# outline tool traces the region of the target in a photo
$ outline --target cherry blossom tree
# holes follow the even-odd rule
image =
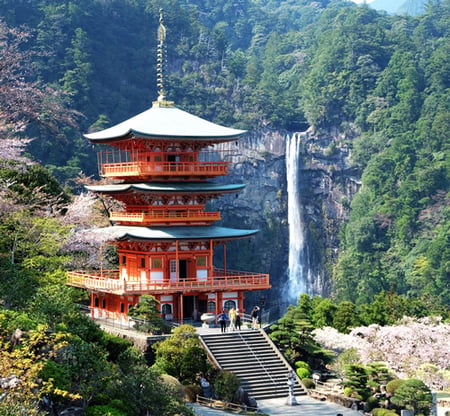
[[[361,363],[365,365],[372,362],[382,362],[400,378],[421,378],[432,389],[442,389],[450,387],[450,325],[442,322],[439,318],[429,318],[415,319],[406,317],[396,325],[390,326],[371,325],[366,327],[356,327],[348,334],[343,334],[332,328],[316,329],[313,334],[316,341],[324,347],[334,351],[337,355],[351,348],[356,348]]]
[[[55,130],[62,125],[76,126],[75,118],[78,114],[67,106],[67,97],[62,91],[43,84],[37,80],[32,71],[32,61],[36,53],[23,47],[30,38],[31,34],[19,29],[9,27],[0,19],[0,139],[16,139],[22,137],[26,129],[32,122],[51,131]]]

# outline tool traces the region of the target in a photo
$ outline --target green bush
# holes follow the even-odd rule
[[[368,380],[367,382],[367,386],[370,387],[371,391],[374,392],[375,392],[379,391],[380,387],[380,384],[373,380]]]
[[[349,397],[351,397],[353,392],[354,392],[353,388],[351,387],[345,387],[343,392],[344,396]]]
[[[214,389],[215,393],[219,396],[219,398],[228,402],[232,402],[235,395],[237,391],[240,386],[240,382],[238,378],[232,373],[227,371],[223,371],[219,373],[214,381]]]
[[[428,386],[420,379],[407,379],[397,388],[394,394],[390,399],[391,403],[401,408],[413,409],[414,414],[428,415],[431,413],[432,403],[432,393]]]
[[[315,383],[313,379],[309,378],[303,378],[301,379],[302,383],[306,389],[311,389],[315,388]]]
[[[311,376],[311,372],[309,369],[305,368],[297,368],[296,372],[297,376],[301,379],[306,378],[310,378]]]
[[[396,393],[395,392],[405,380],[399,379],[395,379],[390,381],[389,381],[386,386],[386,392],[392,395]]]
[[[180,366],[180,379],[184,381],[188,381],[188,384],[195,382],[198,374],[206,374],[209,368],[207,356],[206,351],[202,347],[198,346],[193,346],[185,350],[183,360]]]
[[[88,407],[85,411],[85,416],[127,416],[127,413],[117,409],[117,408],[113,407],[109,405],[95,405],[97,406]]]
[[[108,352],[108,359],[113,362],[116,362],[120,354],[129,348],[133,346],[133,344],[130,340],[119,337],[105,332],[103,336],[103,344]]]
[[[306,369],[310,371],[310,366],[307,362],[303,361],[296,361],[295,363],[295,367],[298,368],[302,368]]]
[[[379,402],[376,396],[370,396],[366,401],[367,410],[370,411],[376,407],[377,406]]]
[[[351,397],[355,399],[357,399],[363,401],[365,400],[365,396],[364,398],[363,395],[355,391],[354,390],[351,394]]]
[[[373,409],[372,410],[372,416],[399,416],[393,411],[388,409],[382,408],[375,408]]]

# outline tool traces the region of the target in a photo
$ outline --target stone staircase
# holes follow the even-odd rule
[[[239,379],[242,387],[248,394],[256,399],[264,399],[282,397],[288,398],[289,394],[288,377],[291,368],[279,351],[263,330],[252,330],[219,334],[204,334],[199,336],[210,357],[217,367],[235,374]],[[307,394],[297,377],[295,378],[294,392],[295,396]]]

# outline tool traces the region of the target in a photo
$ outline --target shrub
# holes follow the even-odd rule
[[[186,350],[184,355],[183,360],[180,366],[180,379],[184,381],[188,381],[188,384],[196,381],[198,374],[204,374],[208,371],[209,367],[208,362],[207,355],[205,350],[199,346],[192,346]]]
[[[372,410],[372,416],[399,416],[393,411],[388,409],[380,408],[375,408],[373,409]]]
[[[304,361],[296,361],[295,363],[295,367],[298,368],[302,368],[310,370],[310,367],[308,363]]]
[[[348,397],[352,397],[351,396],[354,391],[352,387],[345,387],[343,392],[344,396]]]
[[[305,378],[309,378],[311,377],[311,373],[309,369],[305,368],[297,368],[296,372],[297,376],[301,379]]]
[[[386,386],[386,392],[391,395],[393,395],[398,388],[405,380],[399,379],[395,379],[390,381],[389,381]]]
[[[375,408],[378,404],[379,402],[376,396],[371,396],[367,399],[366,404],[367,410],[370,411]]]
[[[190,325],[181,325],[175,329],[172,335],[164,340],[153,344],[152,348],[155,352],[156,361],[152,367],[164,373],[170,374],[175,377],[183,383],[187,381],[187,384],[194,384],[198,373],[206,374],[210,367],[207,359],[206,352],[201,348],[195,328]]]
[[[240,382],[238,378],[232,373],[227,371],[223,371],[219,373],[214,382],[214,390],[217,395],[222,399],[228,402],[232,402],[235,394],[240,386]]]
[[[105,332],[103,336],[103,344],[108,352],[108,359],[113,362],[117,362],[117,360],[120,354],[125,351],[129,348],[133,346],[133,344],[130,340],[119,337]]]
[[[430,414],[432,406],[432,394],[429,388],[422,380],[416,379],[407,379],[397,389],[391,399],[392,403],[403,408],[412,409],[415,414],[422,414],[426,415]]]
[[[375,392],[379,391],[380,387],[380,384],[373,380],[368,380],[367,385],[372,390],[370,391]]]
[[[358,400],[364,401],[365,399],[361,394],[356,391],[354,391],[351,393],[351,397]]]
[[[311,389],[315,388],[315,383],[313,379],[309,378],[303,378],[301,379],[302,383],[306,389]]]
[[[85,416],[127,416],[127,413],[124,412],[116,408],[109,405],[95,405],[97,406],[88,407],[85,411]]]

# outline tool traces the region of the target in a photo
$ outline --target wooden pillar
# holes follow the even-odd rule
[[[179,310],[180,324],[183,324],[184,322],[183,304],[183,294],[181,293],[179,297],[180,302],[179,303],[180,305]]]
[[[223,252],[224,272],[225,276],[227,272],[227,259],[226,255],[227,249],[226,251],[227,247],[226,242],[224,242],[223,246],[224,254]]]
[[[244,295],[243,297],[244,292],[242,291],[238,291],[238,297],[237,302],[239,310],[241,311],[245,310],[243,308],[244,304],[243,306]]]
[[[216,310],[218,310],[218,313],[221,313],[223,308],[222,305],[222,292],[216,292]]]
[[[210,253],[209,254],[209,266],[210,274],[213,278],[214,269],[213,268],[213,242],[214,241],[210,240],[209,245],[209,249]]]
[[[180,241],[176,240],[176,279],[177,283],[179,280],[179,260],[178,258],[179,254],[178,249],[179,251],[179,242]]]
[[[90,309],[91,320],[92,319],[94,319],[94,315],[95,299],[95,293],[93,292],[91,292]]]

